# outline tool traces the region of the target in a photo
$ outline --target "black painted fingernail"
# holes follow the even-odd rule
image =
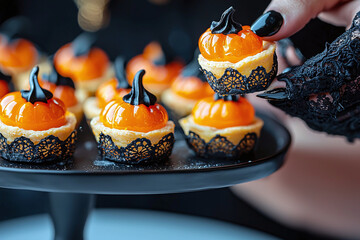
[[[260,94],[256,95],[258,97],[263,98],[270,101],[284,101],[289,99],[289,95],[286,90],[285,88],[279,88],[271,90],[270,90]]]
[[[284,69],[282,73],[286,73],[291,71],[295,69],[295,68],[299,66],[297,65],[293,65],[295,66],[286,67],[288,68]]]
[[[261,16],[252,24],[251,29],[254,33],[261,37],[271,36],[277,33],[280,29],[284,21],[283,17],[282,16],[279,12],[271,10],[265,13]]]

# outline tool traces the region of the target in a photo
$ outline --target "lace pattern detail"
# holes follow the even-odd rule
[[[203,72],[209,84],[215,92],[221,95],[230,95],[251,93],[264,90],[270,85],[272,81],[276,76],[278,67],[276,54],[274,52],[274,62],[272,68],[268,74],[263,66],[259,66],[251,72],[248,77],[239,73],[236,69],[228,68],[225,71],[222,77],[218,79],[211,72],[201,68],[200,70]]]
[[[77,132],[75,129],[66,140],[62,141],[59,138],[52,135],[45,138],[41,140],[38,144],[34,144],[30,139],[22,136],[16,139],[8,145],[7,140],[0,132],[0,153],[1,157],[5,159],[13,162],[36,163],[42,163],[56,161],[62,161],[71,158],[75,150],[75,146],[77,139]]]
[[[324,51],[308,60],[302,65],[294,68],[290,71],[279,75],[277,80],[286,82],[286,91],[288,94],[288,100],[284,102],[271,101],[272,104],[293,116],[300,117],[313,129],[336,135],[344,135],[351,141],[355,138],[360,138],[360,31],[360,11],[356,16],[350,29],[337,38],[333,43],[327,44]]]
[[[153,145],[149,139],[143,138],[137,139],[133,141],[125,147],[117,147],[112,140],[111,136],[100,133],[98,147],[100,157],[104,159],[127,164],[135,164],[155,162],[160,162],[166,160],[170,157],[174,143],[174,134],[170,133],[161,138],[157,144]]]
[[[210,158],[214,157],[225,158],[230,159],[237,158],[243,155],[251,152],[254,148],[257,142],[257,135],[254,133],[249,133],[245,135],[243,139],[238,143],[240,144],[235,145],[231,142],[225,137],[217,135],[213,138],[207,143],[197,134],[189,130],[189,134],[186,137],[187,145],[193,150],[197,156],[205,158]]]

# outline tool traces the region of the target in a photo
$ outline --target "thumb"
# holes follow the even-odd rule
[[[337,4],[340,0],[320,0],[316,1],[308,0],[310,1],[302,0],[273,0],[270,4],[265,11],[265,13],[256,20],[250,28],[258,35],[265,38],[267,40],[278,40],[289,37],[304,27],[311,19],[316,17],[321,12],[325,10],[330,9]]]

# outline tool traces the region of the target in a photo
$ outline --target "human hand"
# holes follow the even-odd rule
[[[337,135],[344,135],[350,140],[360,137],[360,84],[360,13],[355,14],[360,8],[360,1],[332,0],[306,1],[285,0],[273,0],[264,13],[251,27],[254,32],[268,40],[278,40],[290,36],[302,28],[310,19],[318,16],[323,20],[335,24],[349,27],[352,17],[356,14],[351,27],[331,44],[327,45],[325,50],[321,53],[308,60],[301,66],[293,68],[288,72],[280,74],[269,88],[273,90],[257,95],[269,100],[271,104],[291,115],[301,118],[313,129]]]
[[[319,17],[322,20],[328,23],[338,26],[344,26],[349,27],[355,15],[360,9],[360,0],[319,0],[315,1],[309,0],[273,0],[266,9],[264,14],[261,16],[252,24],[251,29],[258,35],[265,38],[265,39],[274,41],[289,37],[301,29],[313,18]]]

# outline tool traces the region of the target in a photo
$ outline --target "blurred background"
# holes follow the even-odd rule
[[[119,55],[123,55],[129,58],[141,53],[146,44],[154,40],[158,41],[165,47],[188,62],[192,58],[194,50],[197,46],[197,41],[202,32],[208,28],[212,20],[218,20],[222,12],[231,5],[237,10],[235,18],[244,25],[250,25],[263,11],[270,1],[254,0],[250,1],[230,0],[224,1],[214,0],[53,0],[0,0],[0,22],[4,22],[8,18],[19,15],[25,16],[31,20],[31,31],[26,32],[22,36],[34,42],[46,54],[51,55],[61,46],[71,41],[79,34],[84,31],[96,32],[98,39],[95,45],[99,46],[107,52],[112,61]],[[222,220],[255,229],[283,239],[333,239],[325,234],[317,234],[281,223],[266,215],[234,193],[228,189],[214,190],[190,193],[147,196],[97,196],[96,208],[126,208],[149,209],[174,212],[207,217]],[[0,221],[17,217],[48,212],[47,193],[14,190],[0,189]],[[315,19],[300,32],[293,36],[292,40],[307,58],[323,50],[325,43],[331,41],[345,29],[331,26]]]
[[[146,44],[154,40],[160,41],[164,48],[169,48],[186,61],[191,59],[199,37],[210,25],[213,20],[218,20],[224,10],[233,5],[236,10],[235,19],[243,25],[249,25],[262,14],[269,2],[264,0],[243,1],[235,0],[220,1],[214,0],[78,0],[56,0],[52,1],[42,0],[14,0],[10,1],[1,0],[0,21],[2,22],[13,16],[20,15],[28,17],[31,22],[31,30],[22,35],[34,42],[47,54],[53,54],[58,48],[72,40],[83,31],[96,31],[98,38],[96,45],[104,49],[112,60],[120,54],[129,58],[141,53]],[[292,38],[295,43],[307,58],[323,50],[325,41],[330,41],[339,35],[344,30],[323,23],[315,19],[306,29]],[[309,36],[312,41],[303,41]]]

